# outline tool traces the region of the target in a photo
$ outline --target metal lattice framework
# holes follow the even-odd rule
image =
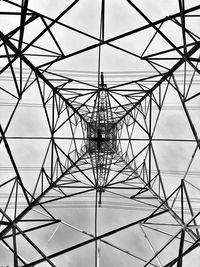
[[[182,266],[199,266],[200,218],[200,180],[199,104],[200,6],[183,0],[171,1],[168,6],[164,1],[143,1],[101,0],[50,1],[0,1],[0,200],[0,266],[92,266],[157,266],[161,267]]]

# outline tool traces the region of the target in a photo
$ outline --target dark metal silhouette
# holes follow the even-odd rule
[[[59,15],[51,17],[33,8],[29,0],[15,1],[5,0],[0,2],[0,58],[0,210],[0,254],[5,256],[0,262],[1,266],[64,266],[77,261],[84,266],[110,266],[110,262],[117,267],[123,261],[124,266],[182,267],[185,257],[195,267],[199,264],[193,260],[198,253],[200,240],[199,223],[200,216],[199,207],[199,152],[200,147],[198,114],[199,106],[199,65],[200,37],[198,29],[200,14],[200,4],[187,8],[185,0],[177,0],[177,10],[173,13],[163,9],[163,18],[154,19],[131,0],[121,1],[121,7],[124,12],[114,12],[119,6],[113,2],[113,9],[109,1],[101,0],[101,11],[90,17],[90,9],[80,10],[89,18],[98,18],[100,28],[96,34],[92,33],[96,25],[84,25],[85,21],[75,23],[83,17],[73,10],[86,7],[76,0],[65,6]],[[112,20],[123,22],[116,14],[131,14],[132,25],[112,32]],[[66,66],[77,63],[78,68],[74,70],[67,70]],[[91,71],[90,65],[95,58],[97,70]],[[127,57],[127,71],[122,64]],[[75,16],[70,22],[71,13]],[[165,110],[173,113],[166,115]]]

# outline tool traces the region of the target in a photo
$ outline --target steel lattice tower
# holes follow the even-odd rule
[[[200,6],[193,1],[176,0],[171,1],[107,0],[45,1],[34,1],[22,0],[16,1],[2,0],[0,4],[0,213],[0,266],[86,266],[90,267],[127,266],[182,267],[199,266],[200,254],[199,248],[200,236],[200,180],[199,104],[200,12]]]

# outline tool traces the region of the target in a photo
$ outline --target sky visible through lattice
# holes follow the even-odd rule
[[[199,241],[199,193],[200,183],[199,146],[198,137],[200,128],[199,119],[200,112],[199,99],[199,31],[200,13],[197,1],[145,1],[99,0],[59,1],[0,1],[0,79],[0,123],[1,127],[0,160],[0,197],[1,201],[0,266],[86,266],[90,267],[125,266],[172,266],[167,264],[174,260],[174,266],[198,266],[200,255],[198,246],[180,260],[182,254]],[[87,123],[100,113],[98,91],[104,87],[107,119],[103,122],[114,121],[117,129],[114,138],[117,145],[116,152],[114,146],[104,152],[93,149],[91,154],[85,150],[89,141]],[[99,186],[99,171],[106,188]],[[113,229],[125,228],[112,234]],[[77,248],[66,250],[78,244]]]

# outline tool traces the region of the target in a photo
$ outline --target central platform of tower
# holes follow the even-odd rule
[[[98,153],[102,153],[111,154],[115,153],[116,149],[117,132],[117,128],[115,123],[111,122],[104,122],[92,121],[87,123],[87,151],[89,154]]]

